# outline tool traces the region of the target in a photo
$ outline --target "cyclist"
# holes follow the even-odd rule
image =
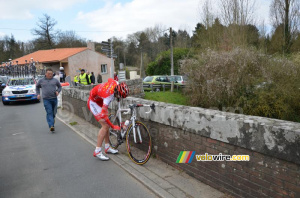
[[[87,103],[89,109],[93,114],[96,120],[101,124],[101,128],[98,134],[97,141],[97,145],[93,155],[98,158],[102,160],[109,160],[109,157],[105,156],[102,151],[101,147],[104,138],[105,144],[105,153],[110,153],[114,154],[118,153],[118,150],[112,148],[109,143],[109,130],[110,126],[113,130],[120,130],[120,127],[111,123],[108,117],[108,107],[111,102],[115,97],[119,99],[121,98],[125,98],[128,96],[129,90],[128,86],[123,82],[119,84],[119,83],[111,78],[109,77],[108,82],[95,86],[90,92],[90,96]]]

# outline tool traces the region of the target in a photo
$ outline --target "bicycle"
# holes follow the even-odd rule
[[[115,115],[110,115],[109,118],[112,123],[121,127],[121,131],[115,131],[110,127],[109,134],[109,139],[111,147],[115,149],[119,147],[126,139],[126,146],[129,157],[133,162],[139,165],[145,164],[149,159],[151,155],[152,151],[152,143],[151,136],[148,129],[145,124],[140,121],[138,121],[136,117],[137,113],[136,112],[136,108],[145,107],[150,107],[150,111],[144,113],[148,114],[155,110],[155,105],[131,104],[129,105],[129,109],[122,109],[121,107],[120,100],[118,100],[118,109]],[[125,129],[124,126],[124,122],[122,122],[122,116],[120,115],[124,112],[123,114],[129,114],[131,111],[131,117],[129,123]]]

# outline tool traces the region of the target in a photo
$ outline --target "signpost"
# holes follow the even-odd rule
[[[111,62],[110,75],[111,78],[114,78],[114,58],[117,58],[117,55],[115,54],[114,53],[112,39],[108,39],[108,43],[107,41],[102,41],[101,44],[101,48],[102,52],[106,53],[107,57],[111,58]]]

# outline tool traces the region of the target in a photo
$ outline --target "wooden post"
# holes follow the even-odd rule
[[[173,51],[172,36],[172,29],[170,26],[170,44],[171,58],[170,56],[171,62],[171,76],[175,75],[174,74],[174,70],[173,55]],[[172,81],[171,84],[171,92],[175,91],[174,90],[174,81]]]

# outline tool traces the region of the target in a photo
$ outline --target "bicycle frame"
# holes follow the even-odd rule
[[[112,119],[112,123],[114,123],[117,117],[118,117],[118,118],[120,122],[120,127],[122,127],[121,125],[122,121],[122,112],[128,112],[128,113],[132,110],[128,109],[122,109],[121,106],[120,101],[118,101],[118,109],[115,115],[113,121]],[[121,138],[123,139],[125,135],[126,131],[122,131],[124,130],[121,128]],[[132,119],[132,115],[130,119],[131,121]]]
[[[122,109],[121,106],[120,99],[118,102],[118,109],[115,115],[113,121],[112,119],[112,123],[114,123],[117,116],[120,122],[121,134],[121,138],[124,139],[126,132],[126,130],[123,131],[122,124],[122,112],[126,112],[123,114],[129,114],[130,112],[132,113],[131,116],[129,125],[132,124],[133,128],[133,132],[134,142],[137,143],[136,139],[136,129],[137,129],[138,135],[140,142],[141,143],[142,143],[142,139],[141,134],[139,128],[138,128],[135,127],[136,115],[136,108],[139,107],[139,106],[135,104],[131,104],[129,105],[129,109]],[[141,107],[149,107],[151,108],[149,112],[145,112],[148,114],[151,113],[152,109],[154,109],[154,104],[150,105],[141,105]]]

